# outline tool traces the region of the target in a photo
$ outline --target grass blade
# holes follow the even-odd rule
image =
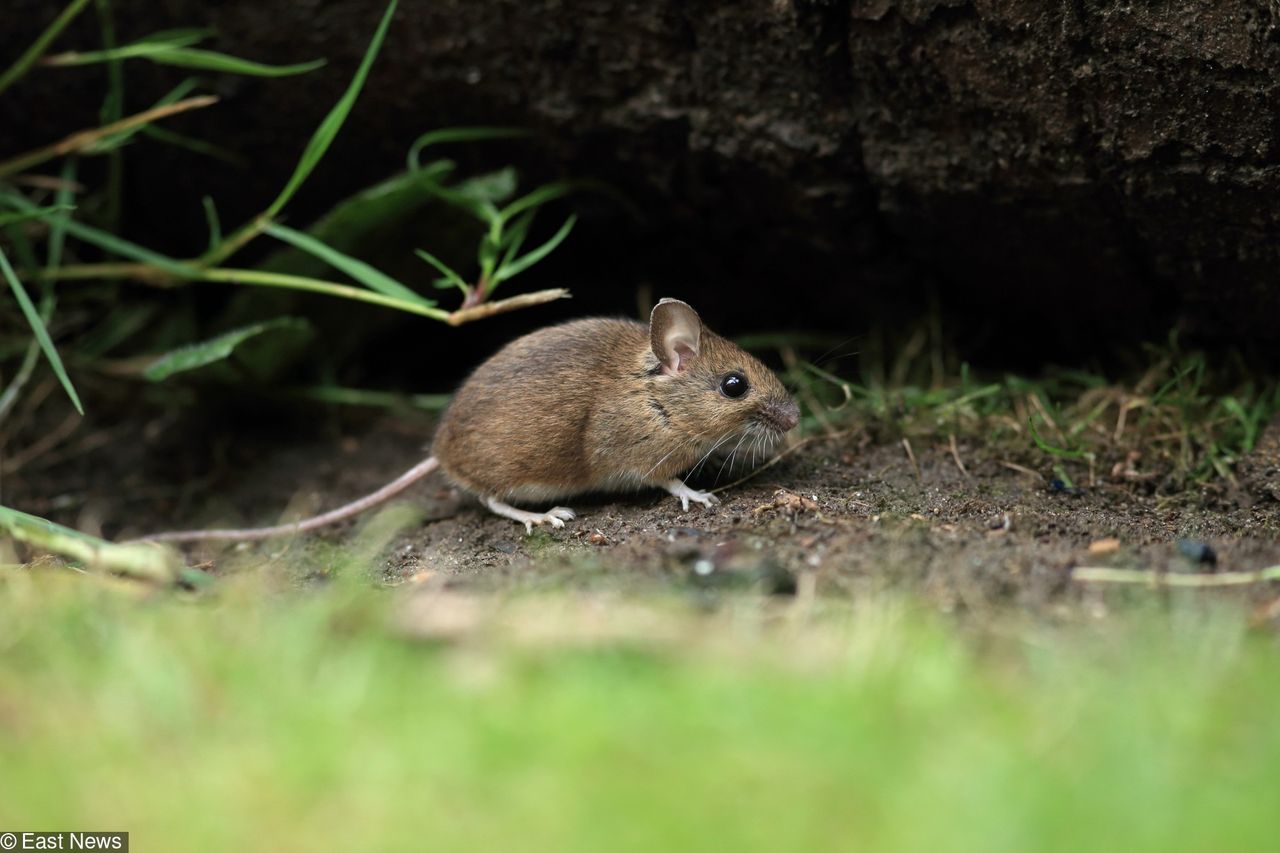
[[[210,51],[184,47],[180,47],[147,54],[145,58],[154,63],[180,67],[262,77],[281,77],[302,74],[315,70],[326,64],[326,60],[320,59],[294,64],[277,66],[260,63]]]
[[[266,216],[272,218],[284,207],[311,173],[327,151],[343,125],[364,85],[374,60],[379,52],[399,0],[390,0],[386,10],[357,70],[347,89],[316,130],[305,149],[295,170],[283,190],[267,209]]]
[[[305,229],[305,233],[336,251],[358,257],[366,247],[386,244],[386,235],[404,227],[423,210],[438,201],[425,185],[425,176],[429,170],[417,173],[403,172],[341,201]],[[323,278],[329,267],[315,257],[290,246],[282,246],[255,266],[262,270]]]
[[[1057,447],[1049,444],[1040,434],[1036,427],[1034,417],[1027,418],[1030,434],[1036,447],[1052,456],[1069,459],[1087,459],[1090,454],[1086,451]]]
[[[118,233],[122,216],[124,187],[124,153],[118,149],[107,152],[107,171],[104,193],[105,198],[100,225],[108,231]],[[125,106],[124,63],[118,59],[106,62],[108,88],[99,112],[99,125],[107,125],[123,119]],[[115,18],[111,4],[112,0],[95,0],[102,49],[113,49],[119,45],[116,39]]]
[[[267,332],[281,329],[310,332],[312,326],[303,319],[290,317],[282,317],[233,330],[204,341],[184,346],[156,358],[142,373],[143,377],[152,382],[160,382],[176,374],[196,369],[228,358],[244,342]]]
[[[491,201],[461,192],[435,184],[431,184],[428,189],[432,194],[449,203],[466,211],[492,228],[498,227],[500,223],[500,214],[497,208]]]
[[[510,167],[466,180],[453,187],[445,187],[436,180],[436,176],[443,177],[452,171],[454,164],[448,161],[435,161],[419,171],[409,173],[421,179],[421,187],[430,194],[469,213],[489,226],[491,234],[497,235],[501,229],[501,216],[495,202],[504,200],[514,192],[517,180],[515,170]]]
[[[222,262],[263,231],[287,204],[319,163],[342,127],[362,89],[374,61],[379,52],[399,0],[390,0],[382,18],[356,72],[344,93],[314,132],[285,186],[265,211],[237,230],[218,246],[200,258],[200,263],[205,266],[213,266]]]
[[[104,231],[70,219],[65,219],[64,226],[67,232],[85,242],[112,253],[156,267],[181,278],[191,278],[198,272],[182,262],[137,245]],[[35,210],[36,206],[20,195],[9,193],[0,193],[0,202],[22,211]]]
[[[178,575],[180,564],[176,552],[171,549],[157,546],[153,543],[115,544],[11,508],[0,506],[0,529],[13,539],[66,556],[92,568],[164,583],[172,582]]]
[[[501,211],[502,220],[506,221],[526,210],[540,206],[550,201],[568,194],[581,188],[580,182],[566,181],[558,181],[544,185],[511,203]]]
[[[451,192],[463,198],[480,203],[497,203],[509,198],[514,194],[517,184],[517,175],[514,168],[507,167],[491,173],[480,175],[462,182],[451,188]]]
[[[285,391],[289,396],[311,401],[342,405],[388,408],[395,408],[407,405],[429,411],[438,411],[447,406],[451,398],[450,394],[411,394],[327,385],[290,388]]]
[[[33,335],[17,369],[0,396],[0,423],[6,418],[33,374],[41,353],[40,340]],[[56,198],[56,204],[70,208],[73,197],[73,187],[76,174],[76,158],[72,157],[65,162],[61,175],[61,183]],[[46,270],[54,269],[60,263],[65,231],[61,224],[62,216],[51,226],[47,241],[48,250]],[[38,264],[31,246],[19,229],[5,228],[22,263],[30,269],[36,269]],[[46,327],[52,318],[56,303],[51,282],[46,275],[41,280],[42,292],[38,311],[41,321]]]
[[[67,393],[77,411],[83,416],[83,406],[48,333],[45,324],[12,268],[4,252],[0,249],[0,271],[7,280],[14,295],[34,334],[57,377]]]
[[[519,216],[506,228],[499,242],[499,246],[508,250],[509,255],[508,260],[516,255],[525,238],[536,214],[536,210],[530,210]]]
[[[394,309],[447,322],[451,321],[452,313],[434,306],[427,305],[418,300],[410,301],[390,296],[354,286],[335,283],[302,276],[266,272],[260,270],[240,269],[219,267],[213,269],[199,270],[196,274],[200,281],[216,282],[240,285],[271,287],[323,294],[335,297]]]
[[[72,0],[59,15],[40,35],[16,61],[0,75],[0,94],[24,75],[47,49],[52,42],[83,9],[90,0]]]
[[[32,219],[43,219],[50,218],[52,214],[75,209],[73,205],[54,204],[56,205],[39,208],[30,211],[0,214],[0,227],[11,225]]]
[[[72,51],[48,57],[41,62],[42,65],[54,67],[72,67],[133,58],[145,57],[195,45],[214,33],[210,29],[180,29],[158,32],[127,45],[97,51],[81,52]]]
[[[86,149],[85,153],[97,154],[117,150],[138,133],[153,129],[153,125],[147,124],[139,124],[119,133],[105,138]],[[152,109],[158,109],[180,101],[198,86],[198,81],[194,78],[187,78],[152,105]]]
[[[469,286],[456,272],[433,255],[423,250],[419,249],[415,252],[420,258],[432,266],[443,275],[449,285],[455,286],[460,289],[465,293],[469,292]]]
[[[524,138],[532,135],[529,131],[517,128],[489,127],[474,127],[448,128],[426,132],[416,139],[409,150],[407,158],[408,167],[411,172],[421,171],[421,152],[429,146],[453,142],[470,141],[478,141],[503,138]]]
[[[61,266],[67,228],[67,224],[71,219],[70,214],[65,212],[74,209],[73,200],[79,160],[73,156],[66,159],[60,174],[60,184],[55,200],[55,207],[59,207],[65,214],[52,218],[47,244],[46,270],[55,270]],[[51,296],[52,290],[46,278],[46,296]]]
[[[514,261],[499,268],[496,274],[496,281],[504,281],[517,275],[543,259],[566,239],[576,223],[576,216],[570,216],[558,231],[548,240],[540,246]]]
[[[323,59],[282,66],[269,65],[192,47],[211,34],[210,30],[186,29],[157,33],[130,44],[103,50],[88,52],[70,52],[47,58],[43,64],[52,66],[67,67],[142,58],[160,64],[254,76],[279,77],[304,73],[317,69],[326,63]]]
[[[510,228],[506,229],[499,242],[499,247],[504,249],[502,258],[498,265],[499,282],[501,278],[501,272],[517,258],[526,238],[536,213],[536,209],[526,212],[515,219]]]
[[[309,235],[278,224],[274,224],[266,228],[266,233],[316,257],[373,290],[391,296],[432,306],[437,303],[422,296],[406,286],[364,262],[338,251]]]
[[[209,232],[209,247],[212,248],[217,245],[222,241],[222,232],[219,217],[213,199],[207,195],[203,197],[202,202]]]
[[[490,291],[497,282],[494,275],[498,259],[498,244],[500,237],[495,237],[493,229],[483,237],[478,246],[477,255],[477,261],[480,269],[479,276],[480,283],[485,287],[486,292]]]

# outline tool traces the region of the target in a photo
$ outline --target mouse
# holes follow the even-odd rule
[[[683,478],[719,449],[731,453],[743,447],[768,453],[800,421],[799,407],[778,377],[754,356],[707,328],[688,303],[665,297],[653,307],[648,323],[618,318],[584,318],[546,327],[511,341],[478,367],[463,382],[442,414],[428,457],[379,490],[336,509],[299,522],[260,528],[166,532],[143,537],[145,541],[252,540],[303,532],[352,517],[387,500],[435,471],[494,513],[524,525],[528,533],[541,524],[560,529],[577,514],[559,502],[588,493],[615,493],[657,489],[668,491],[688,512],[691,502],[709,507],[719,503],[714,494],[689,487]],[[545,511],[520,507],[551,505]]]

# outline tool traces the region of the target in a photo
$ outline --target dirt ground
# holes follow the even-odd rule
[[[1046,612],[1078,602],[1102,607],[1103,595],[1072,581],[1072,568],[1086,565],[1174,571],[1250,571],[1280,563],[1280,429],[1273,427],[1254,455],[1239,466],[1240,486],[1220,482],[1176,495],[1156,495],[1150,484],[1103,477],[1070,490],[1053,483],[1052,460],[1029,447],[989,445],[978,436],[913,438],[910,456],[901,440],[876,437],[854,425],[844,436],[815,437],[754,477],[720,493],[721,506],[683,511],[671,496],[655,493],[571,501],[579,516],[560,530],[541,529],[528,536],[518,524],[495,517],[433,476],[398,499],[421,510],[424,517],[377,544],[375,563],[389,584],[428,582],[477,591],[577,587],[618,590],[753,588],[786,595],[801,585],[820,594],[847,595],[894,588],[921,594],[945,610],[982,611],[1001,605]],[[5,500],[10,505],[117,540],[159,529],[274,523],[336,506],[380,486],[421,458],[431,430],[430,416],[411,414],[366,421],[332,421],[319,428],[289,427],[300,434],[286,445],[272,428],[227,443],[197,435],[179,418],[88,431],[78,440],[90,448],[44,465],[35,459],[6,475]],[[335,526],[318,536],[234,546],[206,543],[188,546],[189,559],[214,571],[290,555],[320,575],[364,520]],[[193,459],[174,454],[193,441],[206,442]],[[1242,594],[1258,603],[1271,596],[1264,584]],[[718,472],[710,465],[698,485],[713,486]],[[744,475],[719,473],[720,485]]]

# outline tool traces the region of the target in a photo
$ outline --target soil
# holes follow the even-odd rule
[[[1280,495],[1274,490],[1280,463],[1279,422],[1240,467],[1240,485],[1212,484],[1179,494],[1155,494],[1147,482],[1113,482],[1105,476],[1070,490],[1054,482],[1050,462],[1030,448],[990,445],[980,437],[911,439],[911,457],[899,437],[879,437],[857,426],[837,436],[811,438],[772,466],[720,493],[721,506],[682,511],[674,498],[656,493],[571,501],[579,516],[562,529],[539,529],[527,536],[520,526],[490,514],[434,477],[406,492],[401,502],[421,509],[424,518],[375,543],[377,570],[389,584],[424,583],[481,591],[576,587],[626,591],[753,589],[788,595],[798,588],[844,596],[889,589],[922,595],[945,610],[984,611],[1001,605],[1048,613],[1065,606],[1105,607],[1109,594],[1071,581],[1073,566],[1098,565],[1166,571],[1249,571],[1280,563]],[[432,427],[430,416],[413,413],[367,421],[335,420],[239,435],[231,445],[206,438],[185,417],[87,430],[68,439],[61,463],[53,451],[5,477],[5,503],[115,539],[161,529],[275,523],[286,509],[295,517],[326,509],[375,489],[421,458]],[[188,557],[217,574],[290,554],[308,578],[326,575],[367,517],[294,542],[192,545]],[[1275,594],[1264,584],[1236,594],[1259,602]],[[709,466],[699,485],[714,486],[717,472]],[[296,431],[295,440],[283,447],[279,435]],[[1201,548],[1201,563],[1186,555]]]

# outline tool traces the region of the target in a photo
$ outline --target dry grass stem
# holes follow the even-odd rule
[[[1104,567],[1077,567],[1072,572],[1072,578],[1078,582],[1093,583],[1142,584],[1154,587],[1162,586],[1203,588],[1245,585],[1280,580],[1280,564],[1250,572],[1224,572],[1208,574],[1177,574],[1164,572]]]
[[[218,96],[204,95],[182,100],[169,105],[154,108],[99,127],[78,131],[53,144],[20,155],[0,163],[0,179],[28,170],[32,167],[56,158],[82,151],[110,136],[177,114],[213,105],[219,101]]]
[[[564,288],[554,288],[511,297],[493,302],[484,303],[468,308],[457,310],[449,314],[447,321],[451,326],[456,326],[515,310],[570,297],[570,292]]]
[[[913,469],[916,478],[918,482],[922,482],[922,472],[909,439],[905,437],[900,441],[903,447]]]

